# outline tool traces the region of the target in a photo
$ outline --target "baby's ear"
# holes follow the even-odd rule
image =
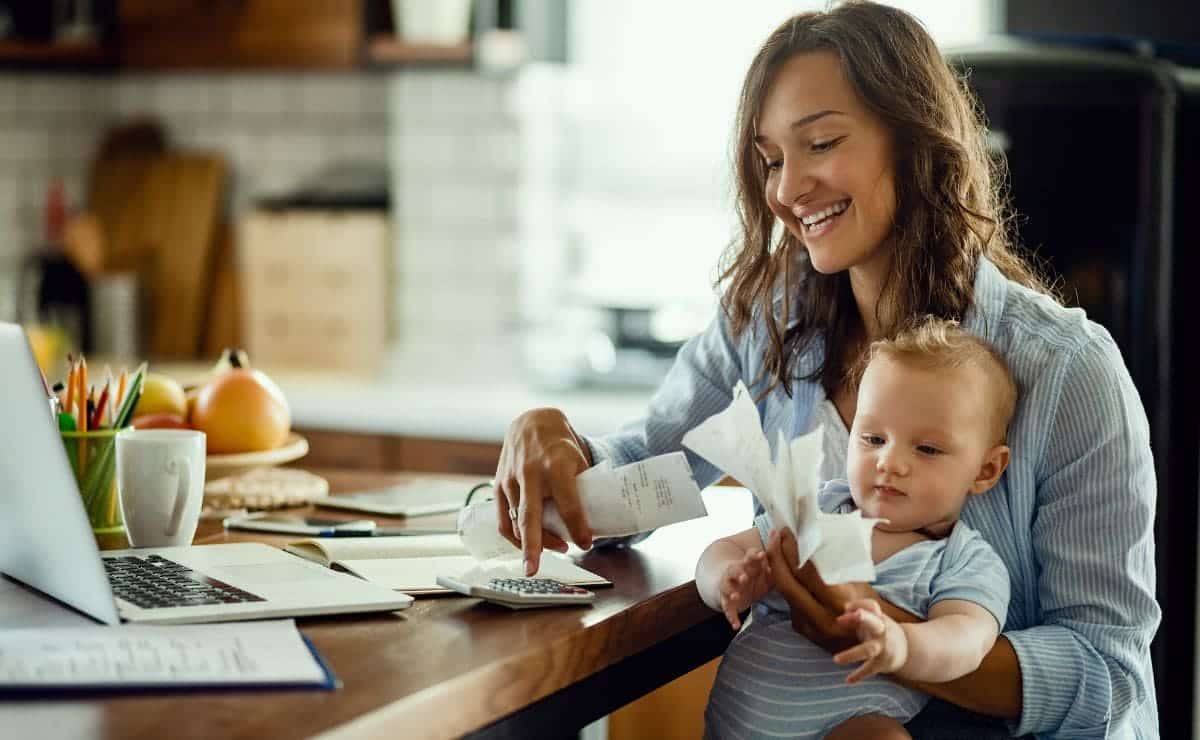
[[[1010,449],[1007,445],[999,444],[991,448],[986,454],[976,478],[971,485],[969,493],[973,495],[981,494],[990,489],[995,485],[1007,467],[1010,457]]]

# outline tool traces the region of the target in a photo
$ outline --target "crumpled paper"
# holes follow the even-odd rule
[[[726,409],[710,417],[684,436],[683,444],[750,489],[763,505],[775,526],[791,528],[796,537],[799,564],[811,560],[824,581],[828,584],[875,580],[875,570],[871,552],[871,531],[881,519],[865,518],[858,509],[848,514],[826,514],[818,508],[819,471],[823,455],[822,444],[823,431],[820,427],[787,443],[780,430],[773,463],[769,444],[763,432],[757,409],[744,383],[739,381],[734,389],[732,401]]]

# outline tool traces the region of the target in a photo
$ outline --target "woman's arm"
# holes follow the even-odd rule
[[[1021,669],[1015,652],[1006,638],[1002,636],[997,639],[976,670],[952,681],[937,683],[914,681],[898,678],[898,682],[964,708],[986,715],[1014,721],[1021,716],[1023,701]]]
[[[1038,566],[1036,586],[1041,610],[1041,625],[1005,633],[1022,670],[1023,712],[1015,734],[1058,732],[1100,737],[1126,723],[1137,706],[1152,700],[1153,684],[1149,664],[1149,646],[1162,614],[1155,600],[1153,528],[1156,486],[1146,415],[1114,343],[1103,333],[1063,360],[1059,397],[1041,407],[1048,414],[1038,480],[1031,543]]]
[[[705,331],[681,347],[673,367],[651,400],[646,416],[605,437],[585,438],[573,429],[562,412],[556,409],[534,409],[515,419],[506,434],[496,475],[497,487],[498,526],[501,535],[523,550],[527,574],[536,570],[543,547],[565,550],[568,544],[542,528],[543,501],[553,499],[574,541],[582,546],[631,544],[649,535],[591,540],[591,532],[574,483],[576,474],[606,459],[616,466],[681,449],[681,439],[686,432],[728,403],[742,368],[738,348],[729,336],[723,315],[719,314]],[[689,453],[694,476],[702,487],[722,475],[712,465]]]

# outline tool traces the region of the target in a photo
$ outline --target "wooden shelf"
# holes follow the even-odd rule
[[[377,65],[408,64],[470,64],[473,58],[472,45],[468,42],[455,45],[446,45],[417,43],[402,41],[389,34],[382,34],[371,37],[367,46],[366,57],[368,63]]]
[[[117,66],[118,56],[114,51],[97,43],[65,43],[0,40],[0,67],[51,68],[100,68]],[[400,40],[389,34],[381,34],[370,38],[365,51],[365,63],[370,66],[411,65],[469,65],[473,59],[473,47],[469,42],[453,45],[414,43]],[[157,65],[128,60],[128,67],[153,67]],[[232,61],[229,66],[238,67]]]
[[[95,42],[72,43],[66,42],[40,42],[0,40],[0,65],[11,66],[68,66],[79,67],[106,66],[114,63],[115,55],[108,49]]]

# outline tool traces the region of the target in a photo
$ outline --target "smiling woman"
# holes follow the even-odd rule
[[[860,101],[845,78],[836,54],[826,52],[794,56],[780,68],[762,104],[753,139],[766,169],[765,200],[771,212],[806,247],[814,269],[824,274],[834,274],[874,253],[890,232],[895,212],[893,158],[890,131]],[[881,260],[876,271],[886,267],[886,260]]]
[[[1155,481],[1146,416],[1115,343],[1104,328],[1058,303],[1009,241],[1000,173],[994,173],[974,101],[919,22],[900,9],[851,0],[829,11],[796,14],[770,34],[750,65],[742,87],[735,144],[736,207],[742,230],[728,252],[722,275],[721,310],[706,330],[686,343],[643,417],[602,438],[582,438],[556,409],[536,409],[517,417],[507,433],[496,476],[501,533],[523,548],[529,572],[535,571],[543,544],[566,545],[543,536],[542,501],[553,498],[576,544],[591,545],[591,534],[573,477],[593,463],[620,465],[680,449],[686,432],[727,406],[739,381],[752,390],[766,438],[790,440],[820,426],[826,441],[821,479],[846,478],[846,437],[860,407],[853,367],[871,341],[893,339],[929,317],[954,322],[998,351],[1021,390],[1007,438],[1013,459],[970,482],[970,495],[945,549],[998,554],[1012,584],[1008,609],[977,589],[950,597],[974,626],[995,621],[1002,633],[981,656],[976,642],[963,646],[964,664],[980,666],[950,681],[903,662],[892,679],[937,699],[907,726],[916,737],[1158,737],[1149,645],[1161,615],[1154,598],[1153,518]],[[710,547],[697,570],[697,588],[710,606],[728,569],[742,567],[738,582],[778,592],[754,606],[756,617],[733,644],[727,662],[750,631],[782,624],[765,648],[741,654],[736,705],[755,709],[728,727],[733,734],[822,735],[794,716],[797,677],[832,670],[833,655],[788,662],[775,647],[808,641],[847,660],[874,662],[866,651],[899,633],[930,634],[941,602],[907,608],[865,583],[826,585],[810,566],[798,571],[792,535],[751,529]],[[691,455],[694,476],[703,486],[720,478],[722,471]],[[821,496],[825,512],[846,504],[845,489]],[[900,711],[885,724],[891,736],[907,737]],[[874,487],[911,494],[916,492],[885,480]],[[939,448],[924,439],[914,449],[925,455]],[[960,647],[957,639],[930,642],[939,649]]]

